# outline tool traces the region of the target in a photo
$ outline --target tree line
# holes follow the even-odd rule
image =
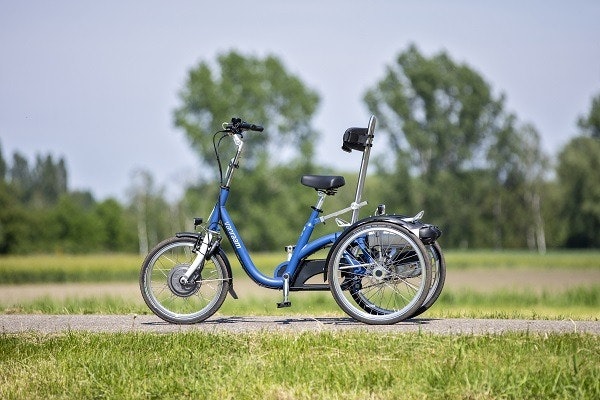
[[[369,215],[378,203],[385,203],[389,212],[413,214],[424,208],[427,220],[437,224],[443,229],[442,245],[449,248],[526,248],[543,252],[548,248],[600,248],[600,93],[574,124],[579,133],[553,157],[543,153],[538,130],[506,110],[504,95],[495,95],[489,83],[468,65],[456,63],[445,51],[428,57],[412,44],[388,64],[379,80],[364,92],[364,106],[378,118],[378,143],[385,142],[387,151],[373,160],[364,196],[371,203],[361,215]],[[174,124],[183,131],[201,161],[214,171],[187,188],[181,199],[169,202],[148,171],[135,172],[125,202],[110,198],[98,202],[90,192],[69,190],[66,160],[38,154],[32,162],[17,152],[5,159],[0,142],[0,254],[43,252],[147,252],[152,245],[177,231],[191,229],[191,217],[207,215],[217,196],[212,134],[221,124],[236,115],[265,125],[265,135],[248,135],[244,162],[231,195],[230,211],[248,247],[256,251],[276,250],[295,242],[314,199],[314,192],[298,183],[302,173],[332,173],[346,175],[347,186],[326,201],[326,212],[346,207],[352,200],[356,174],[323,167],[313,160],[318,134],[311,123],[320,101],[319,93],[305,85],[298,76],[291,74],[277,57],[270,55],[263,58],[231,51],[218,56],[215,64],[203,61],[189,71],[183,89],[179,94],[180,104],[174,111]],[[336,230],[335,223],[326,225],[324,230]]]

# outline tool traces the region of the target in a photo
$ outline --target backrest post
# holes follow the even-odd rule
[[[361,162],[357,184],[355,199],[355,203],[358,204],[361,202],[362,193],[363,191],[370,154],[371,149],[374,136],[374,132],[376,123],[376,118],[373,114],[370,118],[367,133],[367,138]],[[351,224],[355,223],[358,219],[359,213],[359,209],[357,208],[353,210]]]

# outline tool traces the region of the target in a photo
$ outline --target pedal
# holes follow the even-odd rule
[[[277,302],[277,307],[280,308],[289,307],[291,306],[291,302],[289,300],[289,274],[284,272],[283,277],[283,284],[284,282],[283,291],[283,301],[278,303]]]

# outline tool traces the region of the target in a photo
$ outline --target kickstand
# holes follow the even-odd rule
[[[290,274],[286,273],[283,276],[284,283],[283,290],[283,301],[278,303],[277,302],[277,307],[280,308],[289,307],[291,306],[291,302],[289,300],[289,275]]]

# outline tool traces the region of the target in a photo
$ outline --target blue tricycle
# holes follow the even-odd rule
[[[440,246],[435,242],[442,233],[436,226],[421,222],[423,211],[412,217],[385,214],[385,205],[379,205],[372,216],[359,220],[359,210],[367,204],[362,195],[377,118],[371,116],[367,128],[348,128],[344,134],[342,149],[349,152],[353,150],[363,152],[357,184],[355,199],[347,208],[325,215],[322,209],[325,199],[345,185],[345,177],[334,175],[303,175],[300,180],[302,184],[316,191],[317,199],[295,245],[286,246],[287,256],[274,270],[272,276],[266,275],[256,267],[233,220],[227,210],[227,203],[232,186],[234,173],[240,164],[245,132],[262,132],[263,127],[234,118],[212,137],[221,177],[218,199],[206,223],[199,218],[194,218],[195,232],[181,232],[155,246],[146,257],[141,268],[139,283],[144,301],[157,316],[171,323],[190,324],[202,321],[213,315],[221,307],[228,293],[237,300],[230,263],[221,245],[223,237],[227,238],[244,271],[257,285],[282,291],[282,300],[276,307],[290,307],[290,292],[303,291],[330,291],[338,305],[352,318],[367,324],[393,324],[423,313],[436,301],[444,285],[446,267]],[[218,146],[225,137],[233,140],[236,150],[223,176]],[[341,230],[311,240],[315,226],[333,218]],[[344,214],[351,214],[349,223],[339,217]]]

